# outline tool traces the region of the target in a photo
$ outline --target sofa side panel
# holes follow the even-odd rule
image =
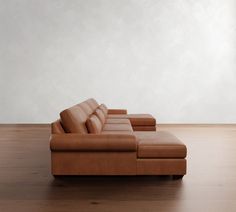
[[[186,168],[187,164],[186,163],[186,159],[137,159],[137,175],[185,175],[186,173]]]
[[[51,152],[51,157],[52,165],[51,169],[53,175],[136,175],[136,152]]]

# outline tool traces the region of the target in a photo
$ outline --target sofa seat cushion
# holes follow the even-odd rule
[[[131,132],[133,131],[131,125],[129,124],[104,124],[102,131],[131,131]]]
[[[118,119],[114,118],[116,119],[109,118],[105,120],[107,121],[104,123],[109,124],[130,124],[131,125],[130,121],[128,120],[130,119]]]
[[[131,123],[132,126],[154,126],[156,125],[156,121],[154,117],[152,115],[148,114],[117,114],[111,114],[106,118],[113,119],[129,119]]]
[[[109,130],[111,131],[102,131],[101,134],[121,134],[130,135],[134,135],[134,132],[132,131],[113,131]]]
[[[138,158],[185,158],[187,152],[186,147],[178,138],[171,134],[167,132],[163,131],[159,131],[157,132],[134,132],[138,142]]]

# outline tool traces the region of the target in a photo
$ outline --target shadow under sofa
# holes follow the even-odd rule
[[[69,108],[60,113],[60,119],[51,124],[52,134],[50,138],[51,162],[52,173],[54,176],[67,175],[172,175],[179,179],[186,174],[186,157],[187,151],[186,147],[180,140],[170,133],[162,131],[156,131],[156,121],[154,117],[148,114],[127,114],[127,110],[119,109],[109,109],[103,104],[99,105],[95,99],[89,99],[88,100]]]

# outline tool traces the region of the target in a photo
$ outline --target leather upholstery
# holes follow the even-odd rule
[[[50,142],[50,147],[52,151],[115,151],[119,152],[128,151],[136,151],[137,147],[136,137],[133,135],[111,134],[113,135],[99,135],[89,134],[85,135],[77,134],[63,134],[59,135],[55,134],[56,135],[51,135]]]
[[[106,120],[106,118],[102,110],[98,108],[95,110],[95,115],[99,118],[102,124],[104,124]]]
[[[128,120],[130,119],[113,119],[107,118],[105,123],[108,124],[127,124],[131,125],[130,121]]]
[[[156,126],[132,126],[133,130],[136,131],[156,131]]]
[[[108,111],[108,109],[105,104],[101,104],[99,107],[99,110],[100,108],[103,112],[105,116],[106,117],[107,117]]]
[[[106,131],[104,130],[100,133],[103,134],[123,134],[130,135],[134,135],[134,132],[132,131],[116,131],[118,130],[112,131],[113,130]]]
[[[92,109],[94,111],[99,105],[95,99],[91,98],[87,100],[86,101]]]
[[[51,126],[51,133],[54,134],[61,134],[65,133],[65,132],[61,125],[59,118],[58,120],[52,123]]]
[[[101,130],[106,131],[131,131],[131,132],[133,131],[131,125],[129,124],[104,124],[103,129]]]
[[[52,174],[55,175],[136,175],[136,152],[52,152]]]
[[[88,133],[85,123],[88,117],[86,113],[84,112],[80,106],[74,106],[65,110],[60,113],[61,121],[63,128],[67,133],[79,133],[84,134]]]
[[[108,114],[127,114],[127,110],[125,109],[108,109]]]
[[[184,159],[161,159],[150,158],[146,159],[137,159],[137,175],[185,175],[186,173],[186,160]]]
[[[173,135],[167,132],[161,131],[157,132],[147,132],[149,133],[143,132],[134,132],[137,138],[138,144],[138,158],[185,158],[187,153],[186,146],[177,138]]]
[[[86,126],[89,133],[95,134],[99,134],[101,132],[103,125],[99,119],[96,115],[92,115],[87,119],[86,124]]]
[[[155,131],[156,125],[155,118],[148,114],[125,114],[128,110],[120,109],[109,109],[110,113],[114,114],[107,115],[108,111],[107,107],[103,104],[99,106],[95,99],[91,98],[79,104],[65,110],[60,113],[62,129],[64,129],[66,133],[81,133],[83,134],[88,133],[85,123],[89,116],[94,113],[98,116],[102,123],[102,125],[106,124],[131,124],[134,131]],[[128,122],[129,119],[129,123]]]
[[[129,119],[133,127],[134,126],[156,126],[156,121],[154,117],[148,114],[122,114],[116,115],[118,114],[111,114],[113,115],[108,115],[108,118],[117,119]]]
[[[51,124],[52,134],[50,140],[50,144],[52,163],[52,174],[55,175],[166,175],[170,174],[175,175],[182,175],[186,174],[186,162],[185,158],[187,153],[186,146],[174,136],[169,133],[160,131],[156,132],[156,122],[155,118],[148,114],[126,114],[127,110],[117,109],[109,109],[103,104],[99,106],[95,99],[89,99],[81,103],[65,110],[60,113],[61,119]]]
[[[87,101],[83,102],[77,105],[81,107],[83,111],[87,114],[87,116],[91,115],[93,112],[93,110],[90,106]]]

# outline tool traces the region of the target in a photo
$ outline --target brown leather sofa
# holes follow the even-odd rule
[[[54,176],[63,175],[172,175],[178,178],[186,174],[186,147],[183,143],[170,133],[162,131],[156,131],[156,121],[154,117],[148,114],[127,114],[127,111],[122,109],[109,109],[103,104],[99,105],[94,99],[89,99],[81,103],[65,110],[60,113],[60,119],[51,124],[52,134],[50,138],[51,158],[51,163],[52,173]]]

